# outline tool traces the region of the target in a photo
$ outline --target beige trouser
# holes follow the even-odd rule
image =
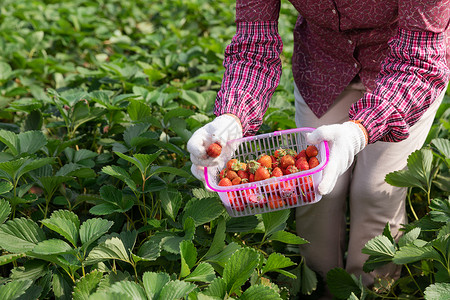
[[[300,253],[305,257],[307,265],[324,277],[330,269],[337,267],[345,268],[349,272],[362,277],[364,285],[372,285],[375,276],[386,276],[395,277],[399,276],[400,268],[393,265],[387,266],[380,270],[376,270],[369,274],[362,271],[362,267],[368,256],[360,252],[366,243],[374,237],[381,234],[385,226],[389,222],[393,237],[398,238],[400,234],[399,230],[407,221],[405,202],[407,190],[389,185],[384,180],[386,174],[406,168],[408,154],[422,147],[432,124],[437,110],[444,96],[445,92],[434,102],[417,123],[410,128],[410,135],[408,139],[397,143],[379,142],[368,145],[363,151],[359,153],[352,167],[339,178],[335,187],[331,194],[324,196],[318,203],[297,208],[296,213],[297,234],[311,243],[300,246]],[[328,112],[319,119],[311,111],[295,86],[296,126],[301,127],[317,127],[321,125],[340,123],[348,121],[348,114],[351,104],[361,98],[365,90],[361,82],[350,84],[342,93]],[[349,240],[346,242],[346,213],[349,208],[350,222]],[[344,264],[344,254],[347,249],[347,256]]]

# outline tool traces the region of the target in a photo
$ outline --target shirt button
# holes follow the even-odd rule
[[[348,42],[350,45],[354,43],[353,42],[352,40],[348,40]]]
[[[356,63],[354,63],[354,67],[357,68],[358,68],[358,64]]]
[[[335,14],[338,12],[334,9],[332,9],[332,13]]]

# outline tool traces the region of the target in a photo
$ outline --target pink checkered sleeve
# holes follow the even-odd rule
[[[241,121],[244,135],[255,135],[262,123],[263,117],[268,107],[271,98],[279,82],[282,69],[280,55],[282,51],[282,41],[278,33],[278,21],[263,21],[261,22],[238,22],[236,33],[231,42],[226,48],[224,63],[225,71],[220,89],[217,95],[214,112],[218,116],[227,113],[235,114]]]
[[[351,107],[349,116],[353,120],[361,120],[369,134],[369,144],[377,141],[396,142],[406,139],[409,135],[409,127],[416,123],[431,104],[443,91],[450,78],[450,71],[446,64],[445,33],[435,33],[427,31],[411,31],[399,28],[397,35],[389,41],[390,50],[381,67],[381,71],[376,80],[376,86],[374,90],[367,93]]]

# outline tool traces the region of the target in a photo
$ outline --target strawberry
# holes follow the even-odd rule
[[[298,179],[299,184],[297,187],[297,192],[304,195],[311,190],[313,190],[313,181],[310,175],[307,177],[303,177]]]
[[[245,163],[240,163],[240,167],[239,165],[240,170],[247,171],[247,164]]]
[[[249,177],[249,173],[247,171],[243,170],[239,170],[237,173],[237,177],[238,176],[242,179],[247,179],[247,181]]]
[[[261,166],[256,170],[254,180],[257,181],[264,180],[270,178],[270,173],[267,168]]]
[[[306,148],[306,153],[308,157],[314,157],[318,155],[318,150],[315,145],[311,145]]]
[[[283,172],[282,171],[279,167],[275,167],[272,171],[271,175],[275,177],[279,177],[283,176]]]
[[[286,156],[286,150],[281,148],[280,148],[276,150],[275,149],[274,156],[274,157],[278,159],[284,156],[285,154]]]
[[[279,163],[279,162],[276,157],[272,155],[271,157],[272,161],[272,166],[271,166],[273,169],[277,167],[278,167]]]
[[[289,197],[290,197],[295,194],[296,195],[297,195],[296,190],[296,185],[294,181],[292,180],[288,180],[290,181],[286,181],[280,182],[280,194],[282,198]]]
[[[303,158],[307,159],[308,157],[306,153],[306,150],[303,150],[299,152],[295,158],[297,160],[303,157]]]
[[[250,160],[249,162],[248,160],[247,167],[248,170],[251,174],[255,174],[256,170],[262,165],[260,163],[254,160]]]
[[[270,168],[272,168],[272,159],[269,155],[263,154],[262,154],[257,161],[258,163],[259,161],[260,165],[265,167],[269,169]]]
[[[283,207],[285,205],[284,201],[278,196],[273,194],[269,196],[267,201],[270,208],[273,209]]]
[[[230,179],[226,177],[224,178],[223,178],[220,180],[218,185],[221,186],[232,186],[232,183]]]
[[[208,156],[216,158],[214,157],[216,157],[220,156],[222,148],[220,144],[216,143],[214,143],[209,145],[206,151]]]
[[[231,159],[227,162],[226,166],[229,170],[238,171],[240,168],[240,162],[236,159]]]
[[[310,169],[308,162],[305,158],[301,157],[296,161],[295,166],[297,169],[301,171],[308,170]]]
[[[241,183],[242,179],[240,177],[236,176],[231,182],[232,182],[232,185],[237,185]]]
[[[226,173],[228,169],[226,168],[224,168],[224,170],[223,168],[219,174],[219,178],[221,179],[226,177]]]
[[[235,171],[231,170],[227,170],[226,175],[226,177],[232,181],[237,177],[238,177],[237,173]]]
[[[285,170],[284,174],[286,175],[295,173],[299,171],[294,165],[289,165]]]
[[[318,157],[313,156],[315,157],[311,157],[308,161],[309,167],[311,169],[319,165],[320,164],[318,159],[316,158]]]
[[[254,178],[254,174],[250,173],[249,176],[248,180],[250,181],[248,182],[254,182],[255,181]]]
[[[233,194],[233,196],[231,199],[229,196],[231,207],[237,211],[243,211],[245,208],[245,202],[240,198],[236,198]]]
[[[286,155],[282,157],[280,161],[280,165],[282,169],[286,169],[287,167],[291,165],[295,165],[295,160],[291,155],[287,154]]]
[[[286,149],[286,153],[287,155],[291,155],[293,157],[297,156],[297,152],[295,150],[291,149]]]

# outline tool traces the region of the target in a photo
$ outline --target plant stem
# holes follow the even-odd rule
[[[423,298],[424,295],[423,292],[418,284],[415,279],[410,270],[410,269],[406,263],[405,265],[404,265],[407,270],[409,274],[412,279],[412,280],[417,287]]]

